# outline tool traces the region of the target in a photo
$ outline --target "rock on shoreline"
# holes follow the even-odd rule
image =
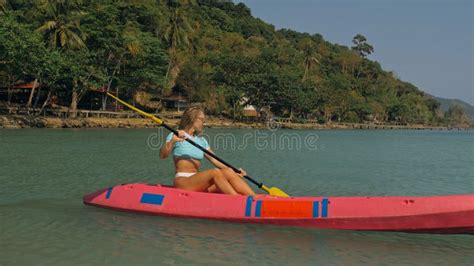
[[[13,115],[9,116],[0,116],[0,128],[153,128],[159,126],[148,119],[119,118],[115,119],[107,118],[64,118],[44,117],[26,116]]]
[[[26,116],[16,115],[0,115],[0,128],[155,128],[160,126],[149,119],[141,118],[67,118],[45,117]],[[252,123],[233,123],[230,121],[214,118],[209,118],[206,124],[207,127],[212,128],[263,128],[262,124]],[[165,122],[173,127],[177,125],[179,121],[176,119],[169,119]]]
[[[148,119],[142,118],[68,118],[46,117],[27,116],[17,115],[0,115],[0,128],[155,128],[160,126]],[[254,128],[265,129],[272,128],[301,129],[388,129],[437,130],[464,129],[468,128],[452,128],[437,126],[413,125],[402,126],[398,125],[379,125],[369,124],[347,123],[316,124],[312,123],[305,124],[293,123],[275,123],[271,124],[234,122],[230,120],[216,117],[208,117],[205,126],[209,128]],[[174,119],[167,119],[166,123],[173,127],[177,125],[180,120]]]

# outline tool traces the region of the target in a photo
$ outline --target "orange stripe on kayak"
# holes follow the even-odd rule
[[[289,218],[313,218],[313,201],[263,201],[261,208],[261,217],[268,217]]]

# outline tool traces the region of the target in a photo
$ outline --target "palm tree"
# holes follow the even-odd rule
[[[177,1],[170,1],[169,4],[171,8],[171,14],[168,26],[166,28],[164,34],[164,39],[168,45],[168,50],[170,55],[168,67],[165,77],[165,83],[168,79],[169,73],[172,66],[175,62],[177,49],[189,46],[190,43],[189,38],[189,33],[192,29],[186,17],[182,8]]]
[[[355,46],[352,47],[352,49],[358,53],[361,57],[367,57],[367,55],[369,55],[374,52],[374,50],[373,46],[368,43],[366,37],[360,34],[357,34],[353,39],[352,41]]]
[[[302,41],[301,46],[303,53],[304,58],[303,62],[304,68],[304,74],[302,79],[303,83],[306,80],[308,73],[315,65],[320,64],[320,60],[319,62],[321,56],[317,53],[316,54],[315,48],[313,43],[311,39],[306,39]]]
[[[80,49],[85,47],[85,40],[87,36],[81,28],[81,19],[87,14],[79,10],[78,8],[82,1],[78,0],[74,1],[58,0],[41,0],[38,5],[38,9],[46,14],[46,19],[37,30],[38,31],[44,33],[49,42],[50,47],[54,48],[73,49]]]
[[[5,12],[7,10],[8,2],[7,0],[0,0],[0,13],[3,12]]]
[[[48,40],[50,47],[54,49],[58,48],[62,50],[82,49],[86,47],[85,41],[87,36],[81,28],[81,21],[87,13],[80,11],[80,5],[82,4],[82,0],[39,0],[36,6],[39,12],[46,14],[41,18],[45,19],[41,26],[36,30],[42,33]],[[80,98],[79,77],[73,77],[72,84],[72,94],[70,108],[72,117],[76,117],[77,104]]]
[[[144,52],[143,44],[141,38],[142,33],[137,25],[131,22],[127,21],[124,27],[121,32],[121,36],[123,40],[123,46],[119,53],[115,54],[109,54],[108,61],[114,59],[111,67],[106,67],[106,71],[108,75],[108,80],[106,90],[109,91],[111,87],[112,83],[127,57],[127,54],[131,55],[132,58],[138,56]],[[108,100],[107,94],[102,94],[102,105],[101,109],[106,111],[107,98]]]

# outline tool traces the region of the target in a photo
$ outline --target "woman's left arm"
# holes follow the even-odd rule
[[[216,167],[220,169],[223,169],[228,168],[228,167],[214,158],[209,155],[205,153],[204,154],[204,155],[206,158],[207,159]],[[213,154],[214,154],[212,150],[209,147],[208,151],[212,153]]]
[[[228,168],[228,167],[214,158],[205,153],[205,157],[216,167],[220,169],[223,169]],[[242,177],[246,175],[247,175],[246,171],[241,168],[239,169],[240,173],[237,174]],[[213,153],[211,149],[209,147],[208,152],[209,150],[212,154]]]

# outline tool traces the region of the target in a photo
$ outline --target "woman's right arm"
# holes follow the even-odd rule
[[[170,141],[166,142],[163,146],[160,151],[160,159],[166,159],[168,157],[172,150],[175,143],[175,141],[174,136]]]
[[[168,141],[163,146],[160,151],[160,159],[166,159],[172,151],[173,147],[176,142],[184,141],[185,135],[184,131],[180,130],[178,132],[179,137],[173,134],[173,137]]]

